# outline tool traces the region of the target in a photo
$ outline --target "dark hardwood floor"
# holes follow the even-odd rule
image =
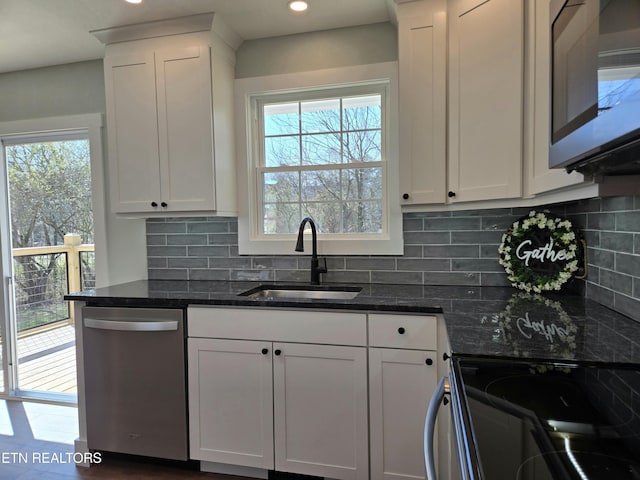
[[[101,462],[90,467],[77,467],[73,460],[73,441],[77,434],[77,410],[73,407],[48,405],[39,403],[0,400],[0,480],[58,480],[81,479],[125,479],[150,480],[191,479],[226,480],[246,480],[246,478],[200,472],[175,463],[105,454],[101,456]]]

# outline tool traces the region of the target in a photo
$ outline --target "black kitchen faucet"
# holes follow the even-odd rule
[[[313,285],[320,285],[320,273],[327,273],[326,259],[323,259],[324,263],[323,267],[319,267],[319,262],[317,254],[317,234],[315,222],[311,217],[308,216],[303,218],[300,224],[297,241],[295,249],[296,252],[304,252],[303,237],[303,232],[307,223],[310,225],[312,234],[312,253],[311,260],[310,283]]]

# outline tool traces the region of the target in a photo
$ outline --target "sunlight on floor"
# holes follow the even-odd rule
[[[30,431],[32,438],[38,440],[73,445],[74,440],[78,438],[78,419],[76,407],[30,402],[13,402],[9,407],[6,401],[0,401],[0,435],[6,435],[13,436],[15,431],[25,432]],[[21,404],[23,408],[16,408]]]

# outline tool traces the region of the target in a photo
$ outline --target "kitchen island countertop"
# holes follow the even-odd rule
[[[261,284],[278,285],[278,283],[262,282],[142,280],[66,295],[65,300],[82,301],[94,306],[116,306],[182,308],[191,305],[332,309],[444,315],[453,355],[535,359],[571,362],[630,364],[640,364],[640,323],[588,299],[575,294],[527,294],[509,287],[440,286],[419,285],[348,284],[363,289],[355,299],[347,300],[275,299],[252,299],[240,294]]]

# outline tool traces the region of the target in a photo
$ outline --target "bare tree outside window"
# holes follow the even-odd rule
[[[301,218],[311,215],[324,233],[345,234],[378,233],[383,230],[383,180],[382,95],[366,95],[264,104],[262,110],[264,136],[263,153],[260,171],[261,175],[263,216],[262,232],[266,234],[296,233]]]
[[[5,148],[9,185],[12,243],[12,248],[41,247],[63,245],[65,233],[75,233],[80,235],[83,243],[93,243],[93,222],[91,198],[91,179],[89,143],[86,139],[9,145]],[[18,329],[22,330],[68,317],[68,305],[61,298],[67,291],[66,262],[65,253],[42,253],[32,255],[14,256],[14,272],[16,305],[18,312]],[[90,275],[93,268],[93,258],[84,257],[82,267],[86,275]]]
[[[89,159],[89,143],[85,140],[43,143],[30,143],[8,146],[6,150],[9,177],[12,239],[14,248],[62,245],[66,233],[77,233],[81,235],[83,243],[93,243],[93,221],[91,199],[91,175]]]

